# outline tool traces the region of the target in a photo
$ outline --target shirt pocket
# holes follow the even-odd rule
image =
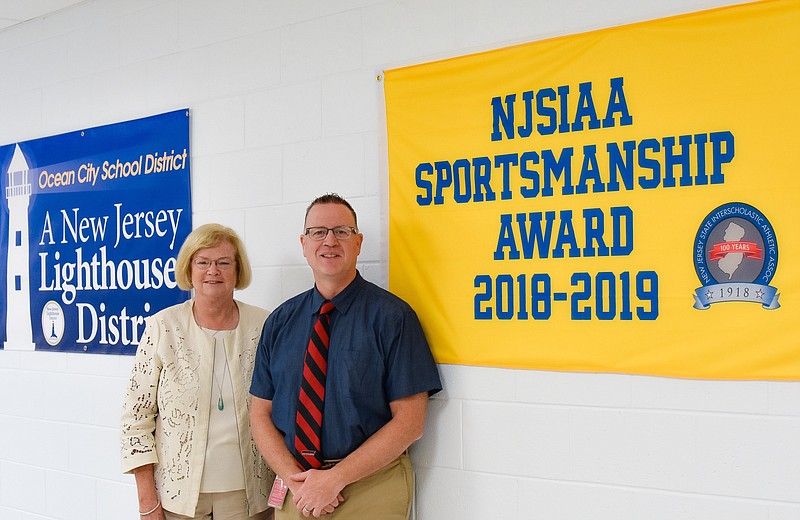
[[[377,398],[383,394],[380,382],[382,378],[382,364],[380,358],[374,352],[345,349],[342,353],[340,361],[345,370],[343,377],[337,377],[343,394],[354,399]]]

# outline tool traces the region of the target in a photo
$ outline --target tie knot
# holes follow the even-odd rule
[[[328,314],[334,310],[334,304],[330,301],[326,300],[322,305],[320,309],[320,315],[323,315]]]

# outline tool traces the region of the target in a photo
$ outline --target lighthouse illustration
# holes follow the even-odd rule
[[[9,216],[8,222],[7,286],[6,333],[5,350],[35,350],[32,333],[29,281],[29,216],[28,211],[31,192],[31,185],[28,180],[29,166],[19,146],[17,144],[8,171],[8,182],[6,188],[6,196]]]

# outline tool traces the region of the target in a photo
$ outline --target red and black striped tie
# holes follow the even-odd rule
[[[330,326],[330,313],[334,308],[333,303],[326,300],[322,305],[317,319],[312,330],[305,358],[296,419],[296,431],[295,442],[296,458],[303,469],[320,468],[323,463],[321,448],[321,435],[322,415],[325,393]]]

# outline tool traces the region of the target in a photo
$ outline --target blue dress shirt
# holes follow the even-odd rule
[[[357,273],[354,281],[332,300],[335,308],[331,315],[331,326],[325,401],[322,426],[322,449],[325,459],[340,459],[346,457],[392,418],[389,402],[423,392],[434,394],[442,389],[436,366],[417,316],[408,304],[393,294],[364,279]],[[289,450],[294,452],[295,421],[305,353],[311,329],[325,298],[314,288],[288,300],[271,313],[265,323],[258,349],[250,392],[253,396],[272,401],[272,421],[282,434]]]

